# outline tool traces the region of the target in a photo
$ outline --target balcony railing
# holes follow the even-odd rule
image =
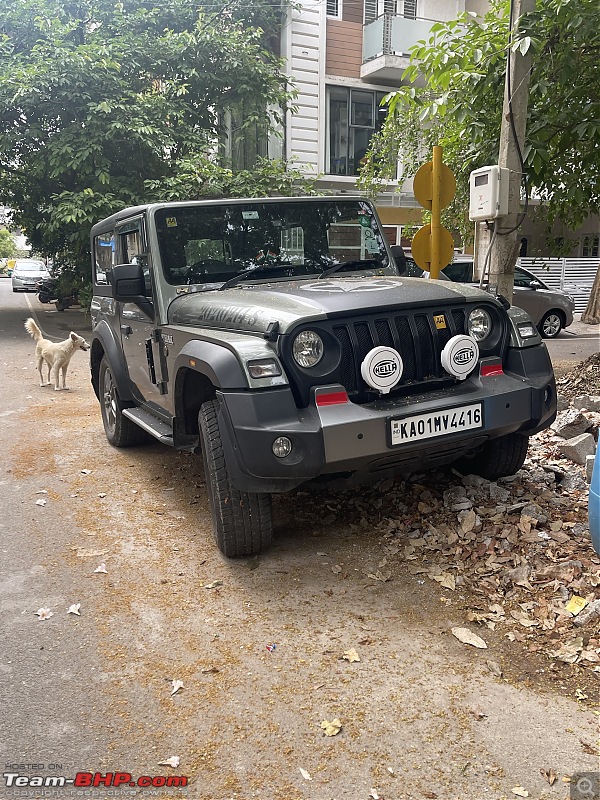
[[[435,23],[431,20],[406,18],[403,16],[385,13],[372,22],[364,26],[363,33],[363,63],[379,57],[387,55],[407,57],[409,49],[420,40],[428,40],[430,33],[431,26]]]

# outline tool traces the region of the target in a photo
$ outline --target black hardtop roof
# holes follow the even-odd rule
[[[366,201],[365,196],[353,195],[323,195],[321,196],[294,196],[242,198],[217,199],[188,201],[177,201],[158,203],[152,203],[125,208],[93,225],[90,235],[94,236],[113,229],[116,224],[132,217],[138,216],[150,210],[155,210],[161,208],[176,208],[194,206],[211,206],[245,204],[283,203],[294,202],[355,201]]]

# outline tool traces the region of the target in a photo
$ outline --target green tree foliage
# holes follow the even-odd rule
[[[90,224],[125,206],[155,200],[188,198],[264,189],[270,174],[281,191],[290,191],[294,175],[286,176],[285,164],[262,162],[257,165],[258,181],[251,171],[237,175],[217,155],[223,152],[223,120],[229,110],[244,108],[244,125],[273,127],[292,98],[279,61],[267,44],[281,20],[282,9],[266,0],[254,0],[253,5],[237,0],[220,5],[184,0],[4,0],[0,7],[0,202],[14,209],[13,220],[25,230],[36,252],[56,254],[86,270]]]
[[[380,136],[373,138],[370,158],[361,178],[363,187],[372,191],[391,178],[398,151],[402,154],[405,176],[413,175],[419,165],[430,158],[432,144],[442,144],[445,160],[458,176],[457,198],[448,213],[466,238],[472,229],[465,216],[468,174],[475,168],[497,162],[507,54],[509,46],[534,53],[530,87],[525,162],[529,186],[544,202],[549,229],[555,219],[574,229],[588,214],[600,212],[600,182],[598,163],[600,148],[600,32],[597,0],[538,0],[536,12],[521,18],[518,31],[509,42],[509,0],[496,0],[484,19],[465,13],[455,21],[434,23],[428,42],[420,42],[411,50],[411,64],[403,75],[406,83],[388,97],[390,111]]]
[[[17,249],[13,238],[9,231],[4,228],[0,228],[0,258],[2,259],[14,257],[17,253]]]

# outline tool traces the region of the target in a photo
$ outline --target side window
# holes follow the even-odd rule
[[[530,288],[530,284],[533,278],[527,273],[517,267],[516,269],[515,267],[514,285],[518,287]]]
[[[115,264],[115,239],[114,232],[110,231],[99,235],[94,240],[94,282],[98,285],[108,285],[107,270]]]
[[[116,234],[117,239],[116,243],[117,261],[120,264],[140,264],[143,268],[145,280],[146,296],[151,298],[152,292],[152,286],[147,254],[141,223],[141,220],[138,219],[125,223],[117,229]]]

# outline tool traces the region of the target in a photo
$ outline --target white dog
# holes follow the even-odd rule
[[[53,381],[55,390],[60,390],[59,381],[59,372],[62,372],[62,389],[66,391],[66,375],[69,363],[76,350],[80,349],[86,351],[91,347],[83,338],[72,331],[66,340],[56,343],[44,338],[40,329],[32,318],[28,318],[24,324],[27,331],[36,340],[36,358],[37,366],[40,376],[40,386],[50,385]],[[48,380],[44,382],[42,370],[45,361],[48,369]],[[52,382],[50,379],[52,374]]]

